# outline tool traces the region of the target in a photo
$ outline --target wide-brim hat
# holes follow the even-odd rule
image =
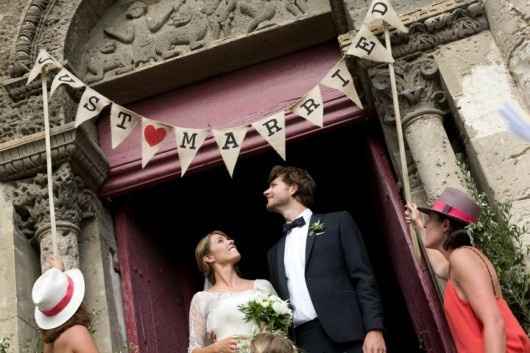
[[[433,204],[430,208],[424,207],[418,207],[419,210],[425,213],[436,213],[467,224],[475,223],[478,219],[480,211],[480,208],[474,200],[465,193],[455,188],[447,187],[442,193],[439,198],[435,200]]]
[[[35,306],[34,317],[39,328],[46,330],[57,328],[67,322],[78,310],[83,300],[85,293],[85,284],[83,274],[79,269],[72,269],[63,272],[55,268],[50,268],[39,277],[34,284],[32,291],[32,299]]]

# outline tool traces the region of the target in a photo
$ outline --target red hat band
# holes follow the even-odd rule
[[[441,213],[458,219],[468,223],[473,223],[477,221],[477,217],[469,214],[459,209],[455,208],[441,200],[437,200],[430,209]]]

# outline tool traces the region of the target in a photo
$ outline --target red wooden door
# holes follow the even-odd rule
[[[371,133],[368,138],[368,147],[375,178],[373,185],[375,189],[373,193],[384,232],[386,247],[396,274],[419,340],[425,351],[431,353],[456,353],[454,346],[444,315],[442,306],[437,296],[436,290],[425,265],[416,262],[411,252],[411,244],[403,214],[403,204],[389,164],[383,144],[378,135]]]
[[[147,219],[143,214],[142,207],[136,204],[123,202],[117,209],[115,215],[117,239],[118,243],[124,302],[124,307],[129,345],[135,353],[173,353],[186,352],[188,339],[188,320],[189,304],[197,286],[195,275],[191,273],[191,267],[188,260],[178,261],[179,256],[171,256],[171,252],[178,254],[178,243],[164,243],[162,230],[156,228],[156,219]]]

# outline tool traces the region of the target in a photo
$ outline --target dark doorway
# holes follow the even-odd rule
[[[121,256],[129,259],[129,266],[141,272],[142,276],[131,270],[130,289],[133,297],[128,304],[129,316],[133,315],[139,328],[135,334],[141,352],[186,352],[187,312],[192,294],[202,288],[203,278],[195,268],[194,249],[196,244],[209,230],[220,229],[233,236],[242,255],[240,270],[246,278],[267,278],[266,251],[279,239],[282,221],[279,216],[267,212],[262,192],[266,188],[268,172],[276,164],[284,163],[271,147],[268,151],[240,158],[232,180],[221,163],[210,168],[143,191],[122,200],[126,205],[128,222],[134,222],[133,230],[122,229],[122,240],[118,237]],[[373,122],[366,121],[344,124],[331,131],[319,132],[302,140],[287,142],[287,163],[308,169],[318,184],[314,212],[326,212],[348,210],[357,222],[363,234],[382,294],[385,310],[387,344],[390,352],[421,352],[406,304],[397,281],[396,270],[391,263],[379,216],[382,210],[378,209],[376,180],[367,145],[367,136]],[[117,214],[117,223],[120,228],[120,218]]]

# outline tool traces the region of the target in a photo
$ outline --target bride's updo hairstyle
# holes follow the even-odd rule
[[[250,346],[250,353],[297,353],[299,352],[295,345],[288,338],[283,336],[270,333],[258,333],[252,340]]]
[[[200,240],[196,247],[195,252],[195,256],[198,268],[205,275],[212,285],[216,284],[215,283],[215,276],[212,268],[210,264],[204,261],[204,257],[208,255],[210,251],[210,240],[212,236],[216,234],[224,237],[230,240],[232,238],[222,231],[218,230],[213,230]]]

